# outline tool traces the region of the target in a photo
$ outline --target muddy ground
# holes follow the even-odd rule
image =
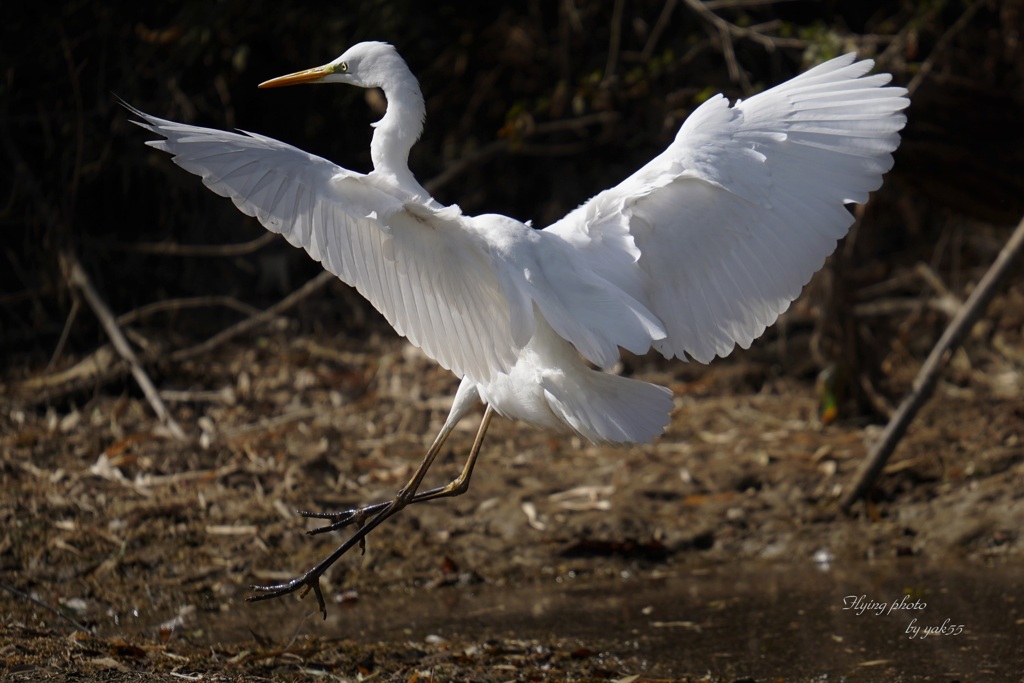
[[[323,582],[331,620],[321,621],[312,596],[250,605],[248,585],[292,577],[329,553],[339,537],[307,537],[296,509],[334,510],[387,499],[403,484],[445,417],[456,383],[453,376],[383,329],[359,341],[284,317],[188,361],[149,368],[188,440],[174,440],[127,377],[42,405],[33,405],[16,391],[26,377],[54,374],[9,367],[0,419],[3,497],[0,501],[0,611],[0,677],[9,680],[550,680],[658,679],[741,680],[786,675],[785,664],[742,653],[724,665],[677,641],[685,661],[664,651],[630,655],[616,627],[580,632],[580,624],[601,619],[581,598],[575,616],[519,630],[514,622],[473,620],[459,605],[478,595],[511,595],[526,612],[554,599],[572,614],[579,590],[606,594],[667,579],[692,585],[710,572],[799,577],[811,567],[863,577],[893,561],[900,572],[955,563],[975,578],[987,571],[1016,572],[1024,545],[1024,401],[1021,397],[1021,288],[1017,282],[993,304],[995,313],[954,362],[865,504],[844,516],[836,506],[880,425],[847,414],[823,426],[812,378],[789,376],[785,356],[806,354],[806,341],[775,330],[752,349],[706,367],[651,358],[629,358],[626,371],[673,388],[677,404],[670,429],[653,445],[611,449],[495,419],[469,494],[410,508],[370,535],[365,554],[344,556]],[[431,483],[446,482],[458,473],[477,426],[466,421],[431,472]],[[867,662],[872,677],[913,678],[889,652],[853,651],[851,671]],[[886,361],[896,383],[908,385],[919,360],[893,351]],[[980,599],[1017,620],[1009,642],[1020,644],[1021,608],[1012,595]],[[738,624],[744,621],[743,600],[728,597]],[[825,657],[818,674],[836,671]],[[428,617],[446,611],[444,627]],[[1013,664],[996,665],[997,679]]]

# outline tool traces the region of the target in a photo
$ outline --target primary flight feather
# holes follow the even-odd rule
[[[267,137],[180,124],[135,111],[142,126],[165,139],[148,142],[271,230],[281,234],[367,298],[402,336],[462,378],[449,417],[414,477],[390,503],[329,516],[331,529],[371,519],[333,555],[294,581],[265,588],[264,599],[309,586],[321,601],[318,577],[345,551],[405,504],[461,493],[466,487],[492,412],[545,427],[570,429],[594,442],[648,442],[666,428],[674,402],[668,389],[593,369],[585,361],[607,370],[618,361],[620,348],[706,362],[752,343],[788,307],[854,221],[845,205],[865,202],[892,165],[908,102],[905,89],[887,86],[889,74],[868,75],[873,63],[850,54],[828,61],[785,83],[731,106],[721,94],[706,101],[689,116],[668,148],[637,172],[541,231],[502,215],[468,216],[433,199],[412,176],[407,163],[410,148],[422,133],[425,104],[417,81],[391,44],[360,42],[329,64],[262,83],[261,88],[321,81],[382,88],[389,105],[370,142],[374,171],[360,174]],[[462,477],[447,486],[416,493],[426,471],[455,424],[481,401],[488,407]]]

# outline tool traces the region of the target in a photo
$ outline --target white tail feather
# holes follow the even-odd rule
[[[545,377],[542,382],[545,397],[552,411],[576,432],[594,442],[632,443],[649,442],[662,433],[669,423],[673,405],[672,392],[663,387],[623,377],[587,369],[586,371]]]

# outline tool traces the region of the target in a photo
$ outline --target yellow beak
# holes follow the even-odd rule
[[[259,84],[258,88],[269,88],[287,86],[305,83],[316,83],[334,72],[334,67],[329,64],[274,78]]]

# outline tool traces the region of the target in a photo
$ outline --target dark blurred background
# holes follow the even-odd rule
[[[219,294],[265,308],[319,272],[319,266],[278,238],[254,249],[225,248],[261,238],[264,229],[143,142],[150,136],[132,124],[117,98],[156,116],[213,127],[240,128],[276,137],[355,170],[369,171],[370,124],[382,113],[380,95],[346,87],[300,87],[261,92],[255,86],[265,79],[328,62],[353,43],[374,39],[394,43],[421,81],[428,105],[426,132],[410,157],[413,171],[442,203],[459,203],[467,213],[500,212],[545,226],[597,192],[618,182],[665,147],[688,112],[716,91],[740,98],[774,85],[829,57],[855,49],[913,91],[908,126],[892,172],[837,258],[842,302],[864,282],[886,281],[896,269],[927,261],[955,291],[989,263],[1024,210],[1024,61],[1022,0],[847,0],[795,1],[537,0],[497,3],[403,0],[347,0],[331,3],[224,0],[174,3],[22,3],[7,8],[0,47],[0,366],[9,381],[69,365],[108,340],[67,282],[67,255],[80,262],[116,315],[168,298]],[[364,302],[337,286],[295,312],[302,325],[360,334],[385,324]],[[146,316],[132,325],[172,347],[203,339],[244,314],[212,307]]]

